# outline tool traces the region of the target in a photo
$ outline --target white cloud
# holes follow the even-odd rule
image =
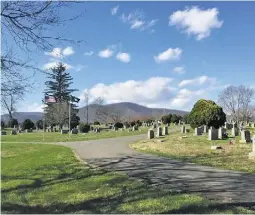
[[[112,15],[116,15],[117,12],[119,8],[119,5],[117,5],[117,6],[111,9],[111,13]]]
[[[180,74],[185,74],[186,72],[184,67],[176,67],[173,69],[173,73]]]
[[[180,107],[184,108],[188,106],[191,107],[193,100],[194,102],[201,98],[205,93],[207,91],[203,90],[192,91],[185,88],[183,89],[181,89],[178,93],[171,101],[171,106],[173,107],[180,108]]]
[[[116,55],[116,59],[117,59],[122,62],[127,63],[129,63],[131,59],[130,54],[126,53],[122,53],[120,52]]]
[[[52,62],[49,62],[43,65],[43,69],[47,70],[53,68],[57,66],[59,62],[54,61],[50,61]],[[67,69],[71,69],[72,67],[72,66],[66,63],[63,63],[66,68]]]
[[[55,48],[50,52],[45,52],[45,55],[47,55],[57,58],[63,58],[61,51],[62,51],[61,48]]]
[[[80,65],[78,65],[72,68],[77,72],[80,72],[82,70],[86,67],[88,66],[84,65],[78,64]]]
[[[43,103],[39,104],[35,102],[33,103],[22,103],[18,109],[19,112],[43,112],[43,109],[44,105],[42,104]]]
[[[145,80],[129,80],[124,82],[120,82],[114,83],[108,85],[103,83],[99,83],[93,86],[89,89],[86,89],[82,92],[88,91],[92,102],[95,98],[102,97],[107,103],[126,102],[132,102],[136,103],[150,107],[165,108],[174,109],[190,110],[196,101],[203,98],[206,99],[213,99],[212,97],[215,92],[222,89],[224,85],[217,85],[216,81],[205,81],[214,78],[201,78],[197,79],[199,83],[206,83],[206,85],[195,84],[191,89],[187,88],[188,87],[178,88],[178,83],[175,83],[172,78],[164,77],[152,77]],[[81,93],[79,98],[82,100],[81,103],[84,102],[83,93]]]
[[[86,56],[90,56],[94,54],[94,52],[92,51],[88,51],[90,52],[85,52],[84,55]]]
[[[130,29],[137,29],[141,31],[149,30],[150,33],[152,31],[150,30],[154,30],[155,33],[155,29],[150,29],[156,24],[158,20],[157,19],[147,20],[144,13],[140,11],[134,11],[125,16],[124,12],[120,17],[123,23],[126,23],[130,25]]]
[[[146,23],[144,21],[138,20],[134,20],[134,22],[132,23],[130,28],[133,29],[140,28]]]
[[[209,84],[214,84],[216,83],[216,79],[215,78],[211,78],[206,76],[199,76],[201,77],[196,77],[198,78],[184,80],[179,83],[179,87],[183,87],[189,85],[201,85],[206,83]]]
[[[215,28],[219,28],[222,26],[223,22],[218,19],[218,16],[219,12],[217,8],[213,8],[205,10],[203,10],[197,7],[194,7],[190,8],[186,8],[185,10],[181,11],[180,10],[175,12],[169,16],[169,25],[174,25],[185,30],[183,31],[189,35],[191,34],[195,35],[197,40],[200,40],[210,36],[211,31]]]
[[[66,57],[64,56],[68,56],[71,55],[75,53],[72,47],[66,47],[66,48],[62,50],[63,49],[56,47],[58,48],[54,48],[51,52],[46,52],[43,54],[51,56],[55,58],[61,58],[59,59]]]
[[[112,56],[114,52],[112,52],[114,51],[108,48],[104,50],[103,50],[98,53],[98,56],[102,58],[108,58]]]
[[[68,56],[74,54],[75,53],[72,47],[67,47],[62,51],[64,52],[62,52],[64,56]]]
[[[102,83],[97,84],[90,89],[89,88],[89,93],[92,100],[98,97],[103,97],[108,103],[119,102],[124,101],[135,102],[146,105],[167,100],[172,97],[172,93],[176,90],[171,85],[172,79],[165,77],[153,77],[146,80],[141,81],[129,80],[124,82],[109,84],[111,85],[106,85]],[[80,97],[82,100],[82,95]]]
[[[170,48],[165,51],[161,53],[160,53],[156,56],[154,56],[155,61],[159,63],[161,62],[173,60],[177,60],[180,59],[182,53],[182,49],[178,48]]]

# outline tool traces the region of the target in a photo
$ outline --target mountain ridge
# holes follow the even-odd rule
[[[174,109],[158,108],[151,108],[138,104],[130,102],[119,102],[121,103],[117,103],[107,104],[102,106],[103,108],[107,108],[109,110],[114,110],[118,112],[121,116],[132,119],[132,118],[147,117],[154,117],[164,115],[169,113],[174,114],[180,115],[182,116],[188,113],[187,111],[178,110]],[[28,118],[32,120],[32,121],[36,121],[42,119],[43,117],[43,113],[41,112],[15,112],[14,114],[13,112],[13,117],[17,119],[19,123],[23,122],[24,120]],[[93,104],[88,105],[89,118],[88,122],[92,122],[96,121],[96,113],[97,105]],[[87,105],[83,107],[79,108],[78,116],[80,117],[81,122],[86,122],[87,109]],[[2,120],[6,122],[8,121],[8,114],[4,114],[0,116]]]

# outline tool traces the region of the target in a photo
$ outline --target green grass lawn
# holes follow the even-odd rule
[[[117,174],[113,172],[108,172],[101,169],[93,168],[77,159],[71,149],[61,146],[42,144],[3,143],[1,154],[2,168],[1,207],[3,213],[48,213],[46,214],[55,213],[247,213],[254,213],[251,208],[217,203],[205,199],[195,194],[183,194],[171,193],[165,190],[152,189],[145,184],[129,178],[125,175]]]
[[[212,141],[207,140],[208,135],[198,136],[193,136],[194,132],[192,129],[189,134],[182,134],[179,132],[175,132],[163,138],[161,138],[163,142],[158,143],[157,139],[147,140],[137,141],[139,142],[129,145],[133,148],[139,151],[156,154],[162,156],[176,159],[180,159],[186,161],[224,169],[226,169],[255,173],[255,160],[249,160],[248,155],[252,150],[252,144],[247,144],[239,143],[240,136],[236,137],[236,145],[229,145],[229,139]],[[211,150],[210,148],[212,144],[223,146],[223,150]],[[180,139],[181,136],[187,136],[187,138]],[[227,133],[231,133],[230,131]]]
[[[100,133],[96,133],[92,132],[82,134],[82,133],[70,135],[70,139],[68,134],[62,134],[59,132],[44,132],[44,133],[40,131],[31,133],[20,133],[16,135],[10,135],[10,131],[5,135],[1,136],[2,140],[2,142],[60,142],[77,141],[83,141],[97,139],[108,138],[124,136],[136,135],[148,132],[148,128],[140,128],[141,131],[119,131],[121,130],[115,131],[101,131]],[[43,140],[43,134],[44,136],[44,141]]]

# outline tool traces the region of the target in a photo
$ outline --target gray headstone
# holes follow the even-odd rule
[[[198,136],[202,135],[203,131],[203,127],[198,127],[196,128],[195,129],[195,134],[193,135]]]
[[[246,130],[242,130],[241,133],[241,140],[238,142],[243,143],[251,143],[252,142],[251,139],[250,131]]]
[[[218,129],[210,128],[208,131],[208,140],[217,140],[218,138]]]
[[[148,139],[153,139],[154,137],[154,130],[150,129],[149,131],[148,129]]]
[[[254,134],[252,141],[252,152],[249,153],[249,159],[255,159],[255,136]]]
[[[7,132],[5,131],[1,131],[1,135],[7,135]]]
[[[11,133],[11,135],[17,135],[17,130],[12,130]]]
[[[185,126],[182,126],[181,129],[181,133],[185,133]]]
[[[71,134],[78,134],[78,129],[77,128],[73,128],[71,131]]]
[[[138,127],[137,126],[133,126],[132,130],[134,131],[138,130]]]
[[[62,129],[61,132],[61,134],[68,134],[69,130],[67,129]]]
[[[157,137],[163,136],[162,135],[162,129],[163,128],[159,127],[157,129]]]

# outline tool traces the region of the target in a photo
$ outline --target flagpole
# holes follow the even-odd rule
[[[45,97],[43,100],[43,141],[45,141],[45,135],[44,137],[45,127]]]
[[[70,102],[69,100],[69,138],[70,140],[71,130],[71,95],[69,98]]]

